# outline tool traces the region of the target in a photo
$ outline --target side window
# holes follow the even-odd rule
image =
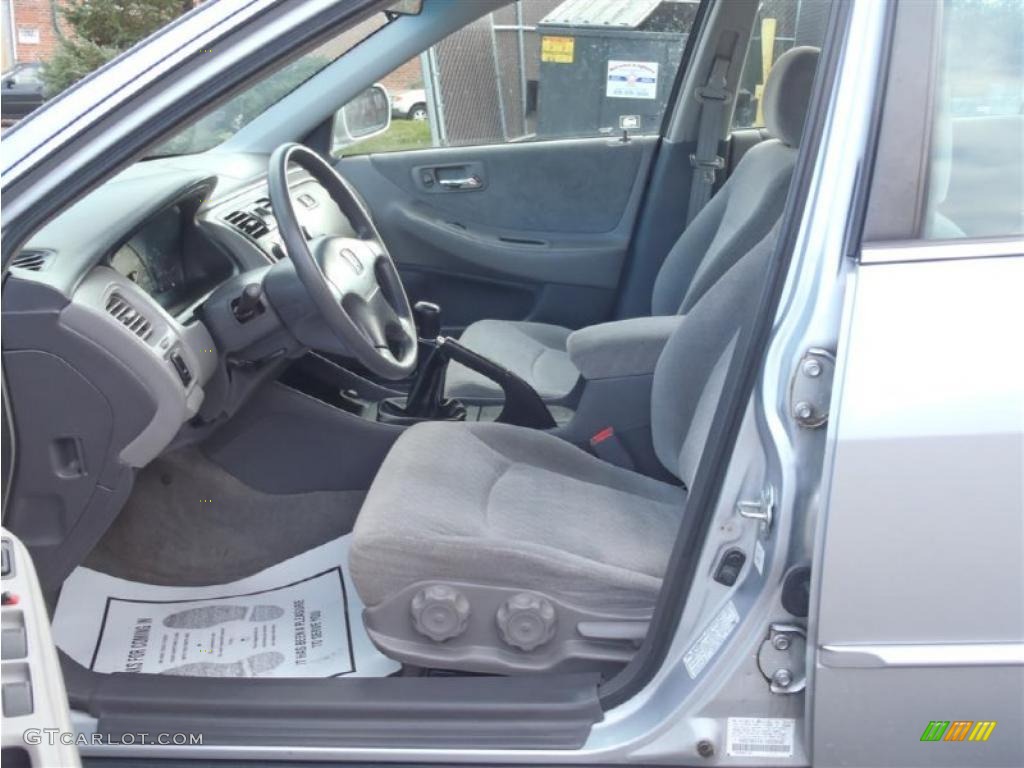
[[[15,69],[7,79],[13,85],[36,85],[41,82],[39,74],[39,67],[30,65],[21,68]]]
[[[944,0],[929,162],[923,236],[927,239],[946,239],[1009,236],[1024,234],[1024,42],[1022,8],[1019,0]]]
[[[392,123],[389,131],[344,149],[345,155],[435,147],[479,145],[613,134],[627,128],[632,133],[658,133],[699,0],[630,0],[621,3],[604,0],[517,0],[457,31],[381,80],[391,99]]]
[[[761,94],[769,73],[776,60],[789,49],[802,45],[821,46],[828,19],[829,8],[827,0],[763,0],[759,8],[745,58],[733,113],[732,130],[764,127],[764,119],[761,107]]]

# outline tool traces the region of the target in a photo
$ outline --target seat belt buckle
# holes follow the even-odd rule
[[[631,470],[635,469],[635,464],[620,438],[616,435],[613,427],[609,426],[600,430],[591,437],[589,441],[590,446],[595,455],[607,462],[623,468]]]

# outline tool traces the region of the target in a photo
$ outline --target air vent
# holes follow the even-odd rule
[[[240,209],[225,216],[225,220],[241,232],[255,239],[259,239],[268,233],[270,229],[264,221],[252,213]]]
[[[16,255],[11,262],[11,266],[17,268],[34,271],[40,271],[46,264],[51,254],[47,251],[31,250],[25,250]]]
[[[124,325],[133,333],[143,340],[148,340],[152,333],[152,324],[126,300],[119,293],[112,293],[107,302],[106,307],[107,312]]]

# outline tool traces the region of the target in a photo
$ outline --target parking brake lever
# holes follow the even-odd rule
[[[506,368],[471,350],[450,337],[439,337],[437,341],[437,352],[449,359],[456,361],[499,384],[505,395],[504,406],[496,421],[538,429],[550,429],[555,427],[556,423],[548,408],[534,388],[527,382]]]

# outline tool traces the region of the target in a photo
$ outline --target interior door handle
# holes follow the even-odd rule
[[[439,179],[439,183],[443,188],[458,190],[466,190],[479,189],[482,185],[482,180],[476,175],[463,178],[445,179]]]

